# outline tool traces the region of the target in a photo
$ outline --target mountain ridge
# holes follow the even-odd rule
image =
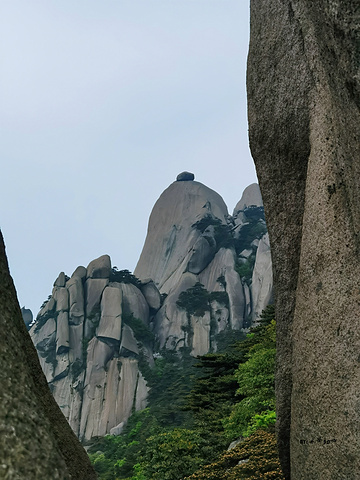
[[[257,320],[257,315],[271,299],[272,286],[270,254],[262,205],[248,205],[249,199],[262,200],[257,184],[248,187],[245,197],[234,217],[229,215],[223,199],[215,192],[199,182],[188,179],[175,181],[159,197],[150,216],[148,234],[134,275],[127,271],[120,271],[113,267],[109,255],[103,255],[89,263],[88,267],[78,266],[69,279],[62,271],[55,281],[52,294],[39,313],[30,333],[39,355],[40,362],[55,398],[74,431],[84,441],[110,433],[119,433],[131,412],[145,408],[148,388],[144,372],[144,362],[151,368],[157,355],[164,349],[196,357],[218,349],[221,338],[230,332],[245,330]],[[252,275],[256,288],[252,291]]]

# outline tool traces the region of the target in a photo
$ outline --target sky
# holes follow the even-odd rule
[[[218,192],[224,199],[231,214],[246,186],[257,181],[254,167],[248,147],[245,82],[249,32],[249,0],[0,0],[0,155],[1,161],[0,226],[4,236],[10,269],[18,293],[19,303],[37,313],[41,304],[51,292],[53,283],[61,270],[70,276],[78,265],[87,266],[90,261],[104,254],[111,256],[113,266],[133,271],[141,252],[152,207],[162,192],[185,170],[195,173],[195,179]]]

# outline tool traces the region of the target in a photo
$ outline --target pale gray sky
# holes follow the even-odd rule
[[[145,238],[149,214],[159,195],[184,170],[192,171],[197,179],[222,195],[231,213],[245,187],[257,180],[248,147],[246,109],[245,73],[249,30],[249,0],[0,0],[0,152],[1,156],[0,223],[6,243],[11,272],[17,288],[20,304],[29,308],[36,314],[41,303],[51,292],[53,282],[61,270],[70,275],[78,265],[86,265],[93,259],[107,252],[118,269],[134,270]]]

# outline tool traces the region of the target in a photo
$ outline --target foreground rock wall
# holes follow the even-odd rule
[[[14,287],[8,268],[3,240],[0,233],[0,325],[1,329],[0,342],[0,454],[1,478],[12,479],[87,479],[97,478],[86,454],[69,426],[52,396],[40,367],[36,352],[23,322]]]
[[[248,64],[248,97],[250,142],[263,196],[272,249],[278,330],[278,354],[276,379],[279,447],[283,469],[288,479],[356,479],[360,470],[359,439],[360,424],[359,397],[360,372],[359,355],[360,342],[359,311],[360,239],[360,193],[359,189],[360,165],[359,67],[360,63],[360,13],[357,1],[251,0],[251,34]]]

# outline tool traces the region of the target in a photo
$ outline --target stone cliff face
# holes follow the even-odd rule
[[[145,361],[151,366],[155,356],[164,348],[196,356],[217,350],[220,339],[228,332],[245,328],[256,322],[263,308],[271,301],[272,291],[271,258],[260,192],[257,184],[249,186],[235,209],[233,216],[229,216],[226,205],[219,195],[201,183],[193,181],[193,175],[185,171],[158,199],[150,216],[148,233],[142,253],[135,271],[136,277],[125,271],[118,271],[112,268],[109,256],[105,255],[91,262],[87,267],[78,267],[70,278],[61,273],[55,282],[52,294],[39,313],[30,333],[38,351],[41,364],[54,396],[74,431],[83,441],[110,433],[119,433],[134,408],[138,410],[146,406],[148,388],[139,363]]]
[[[26,329],[17,300],[15,289],[9,273],[3,240],[0,233],[0,324],[1,328],[0,347],[0,458],[1,471],[0,477],[5,479],[78,479],[89,480],[97,478],[87,456],[59,409],[52,396],[38,361],[37,354]]]
[[[248,62],[248,98],[250,143],[263,195],[272,249],[278,333],[277,387],[278,442],[284,471],[288,479],[357,479],[360,469],[359,442],[359,401],[358,386],[360,382],[358,355],[360,345],[358,280],[360,272],[359,240],[360,222],[360,153],[359,149],[360,127],[360,49],[360,12],[358,2],[343,0],[314,1],[292,0],[281,1],[251,0],[251,35]]]
[[[141,279],[152,278],[161,292],[167,295],[165,301],[153,320],[154,331],[162,348],[175,348],[186,347],[191,348],[192,356],[201,355],[216,349],[216,335],[227,329],[240,329],[248,327],[258,318],[263,308],[271,301],[272,289],[271,258],[263,215],[261,194],[257,184],[253,184],[246,189],[242,198],[235,208],[233,216],[229,215],[224,201],[218,194],[199,182],[178,180],[165,190],[156,203],[150,216],[147,237],[138,263],[134,273]],[[194,287],[197,283],[201,283],[208,292],[213,293],[210,303],[210,309],[205,315],[197,317],[182,308],[176,303],[180,293]],[[255,258],[257,259],[259,271],[254,273],[253,285],[251,279]],[[260,240],[262,247],[258,249]]]
[[[75,433],[83,440],[107,434],[113,429],[119,432],[122,423],[130,416],[133,408],[140,409],[146,406],[147,386],[138,366],[139,350],[138,341],[130,325],[133,320],[132,315],[145,325],[149,322],[150,305],[138,287],[128,282],[127,278],[116,279],[116,271],[112,270],[109,256],[105,255],[91,262],[87,268],[78,267],[69,279],[61,272],[55,282],[51,297],[39,313],[30,333],[39,355],[40,362],[55,398]],[[143,288],[151,291],[153,302],[160,301],[160,294],[150,281]],[[148,355],[151,363],[151,354],[144,343],[141,347],[144,355]]]

